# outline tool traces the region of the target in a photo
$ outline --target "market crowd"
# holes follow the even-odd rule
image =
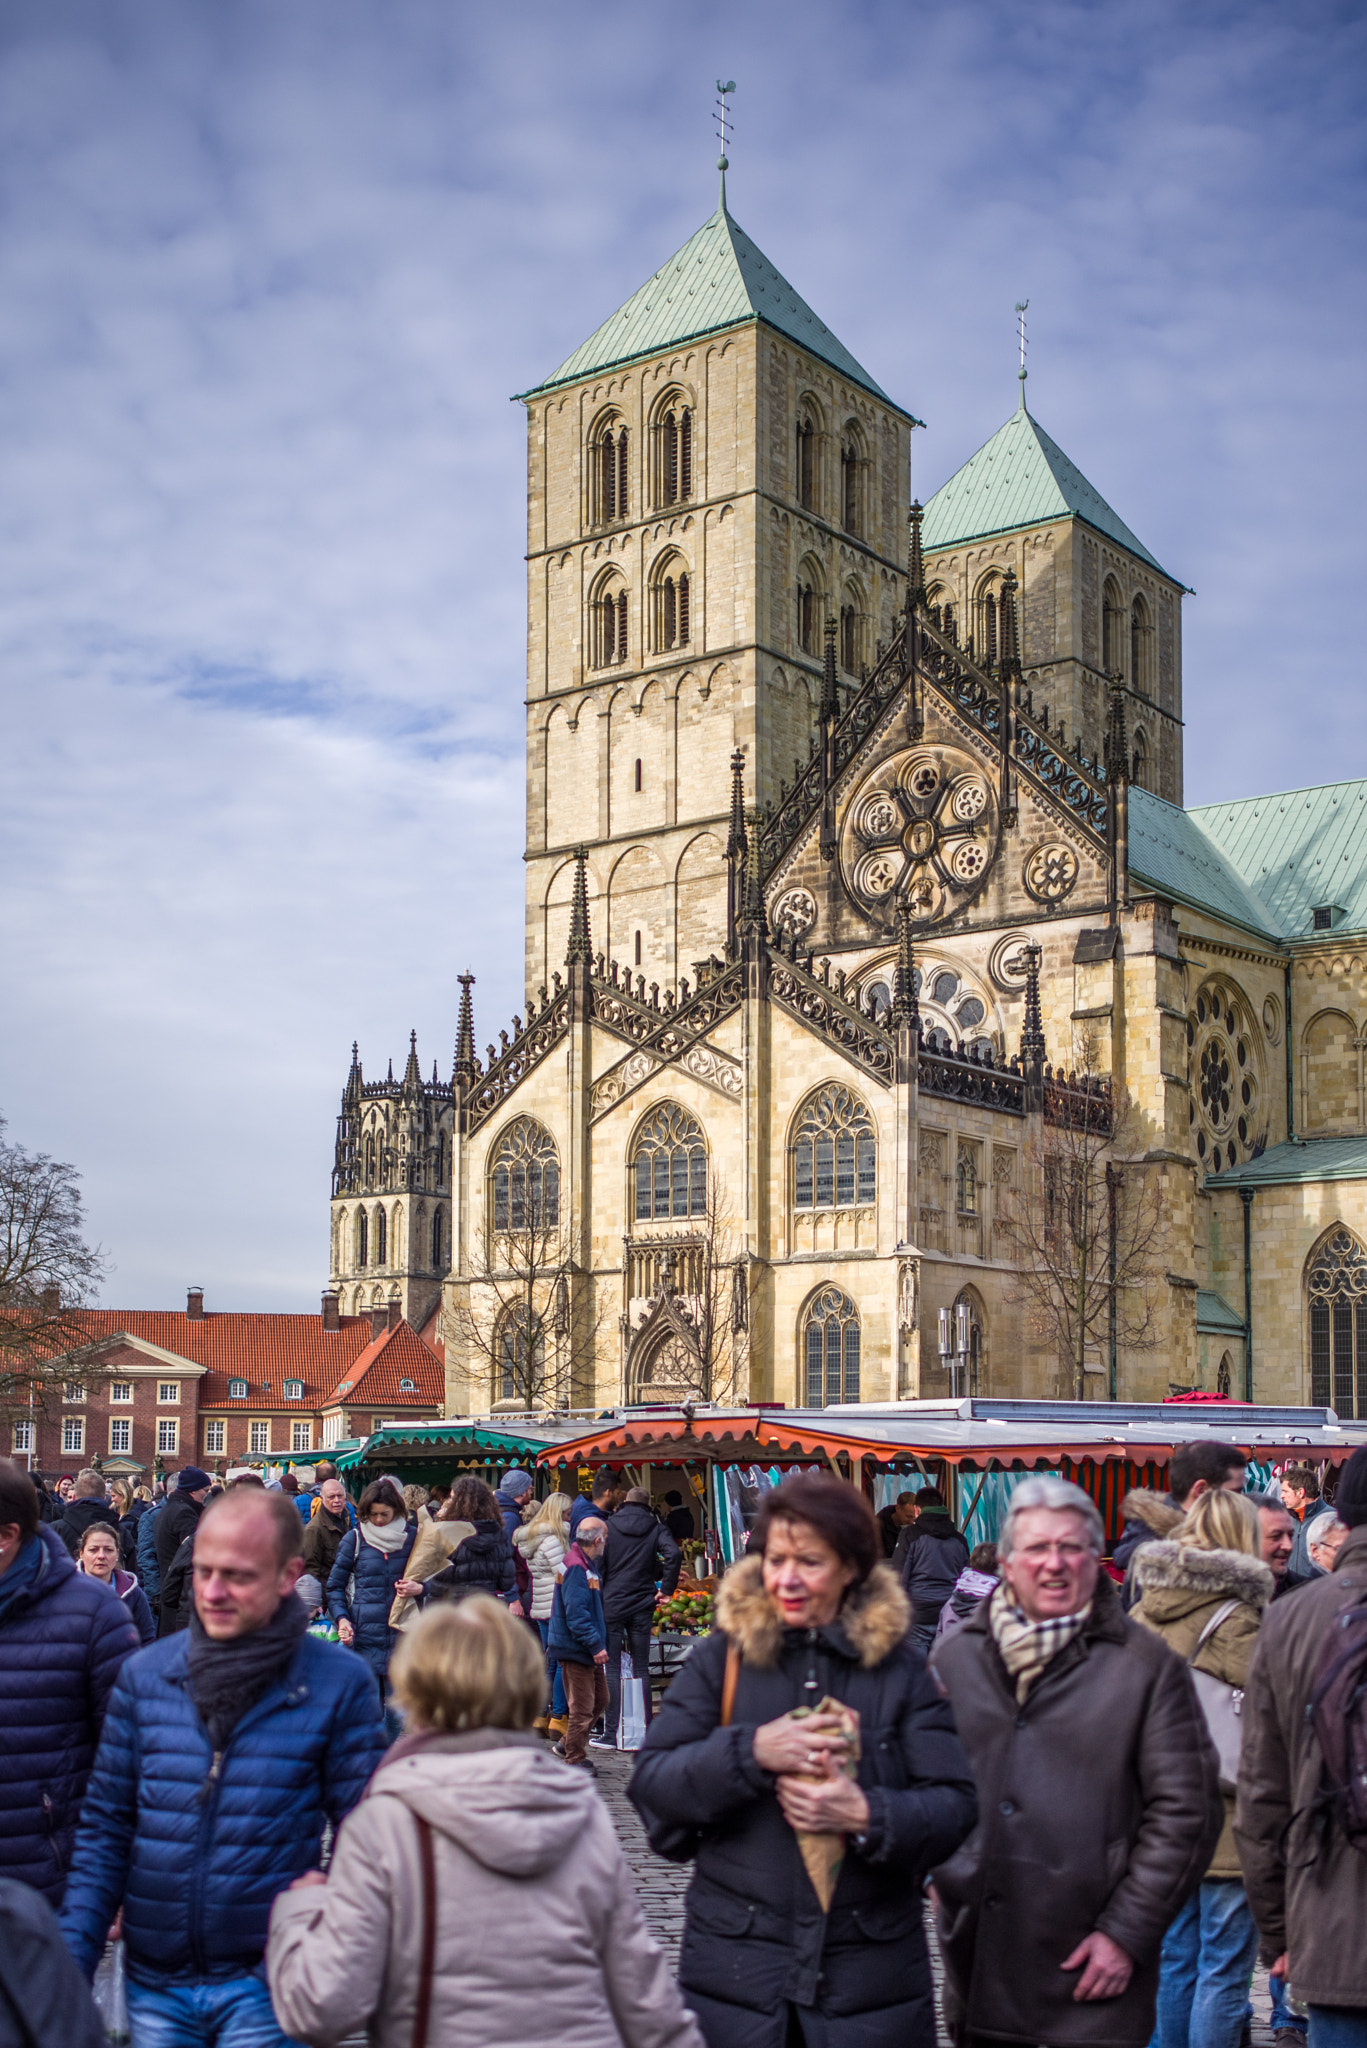
[[[537,1497],[528,1472],[428,1489],[381,1476],[353,1500],[332,1467],[300,1482],[182,1468],[164,1499],[84,1473],[52,1494],[0,1459],[0,2048],[91,2048],[126,2031],[134,2048],[328,2048],[364,2034],[379,2048],[518,2048],[544,2036],[564,2048],[934,2048],[938,2031],[926,1923],[944,1960],[943,2023],[958,2048],[1237,2048],[1249,2039],[1254,1963],[1269,1966],[1276,2048],[1367,2048],[1367,1448],[1341,1466],[1332,1502],[1306,1465],[1251,1493],[1241,1450],[1207,1440],[1173,1454],[1168,1493],[1134,1492],[1113,1553],[1090,1495],[1054,1475],[1020,1477],[994,1543],[971,1547],[934,1485],[903,1493],[879,1510],[839,1479],[802,1473],[763,1493],[746,1553],[719,1581],[713,1617],[652,1710],[651,1634],[696,1537],[691,1507],[600,1472],[589,1495]],[[638,1749],[629,1789],[655,1854],[692,1867],[677,1974],[649,1935],[590,1753],[620,1743]]]

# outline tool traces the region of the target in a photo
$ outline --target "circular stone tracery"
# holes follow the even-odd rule
[[[1186,1023],[1189,1053],[1190,1113],[1197,1155],[1204,1166],[1216,1173],[1250,1157],[1265,1141],[1260,1109],[1260,1081],[1258,1043],[1251,1016],[1236,993],[1216,982],[1202,985]]]
[[[848,890],[878,921],[891,924],[897,902],[907,901],[918,924],[934,924],[952,916],[970,902],[984,882],[998,844],[998,812],[992,785],[971,755],[950,746],[921,746],[898,754],[876,766],[848,809],[841,845],[842,872]]]

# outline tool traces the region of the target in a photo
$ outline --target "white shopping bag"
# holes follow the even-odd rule
[[[619,1720],[618,1747],[624,1750],[638,1750],[645,1740],[646,1726],[644,1687],[647,1680],[635,1676],[631,1654],[623,1652],[621,1658],[621,1700]]]

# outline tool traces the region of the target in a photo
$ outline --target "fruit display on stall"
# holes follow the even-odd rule
[[[699,1590],[681,1590],[667,1597],[662,1595],[657,1598],[653,1629],[656,1636],[666,1633],[697,1635],[708,1633],[713,1625],[713,1600],[710,1592]]]

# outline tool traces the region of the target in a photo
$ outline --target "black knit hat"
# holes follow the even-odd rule
[[[1337,1492],[1333,1504],[1339,1518],[1350,1529],[1367,1523],[1367,1446],[1357,1449],[1341,1469]]]

